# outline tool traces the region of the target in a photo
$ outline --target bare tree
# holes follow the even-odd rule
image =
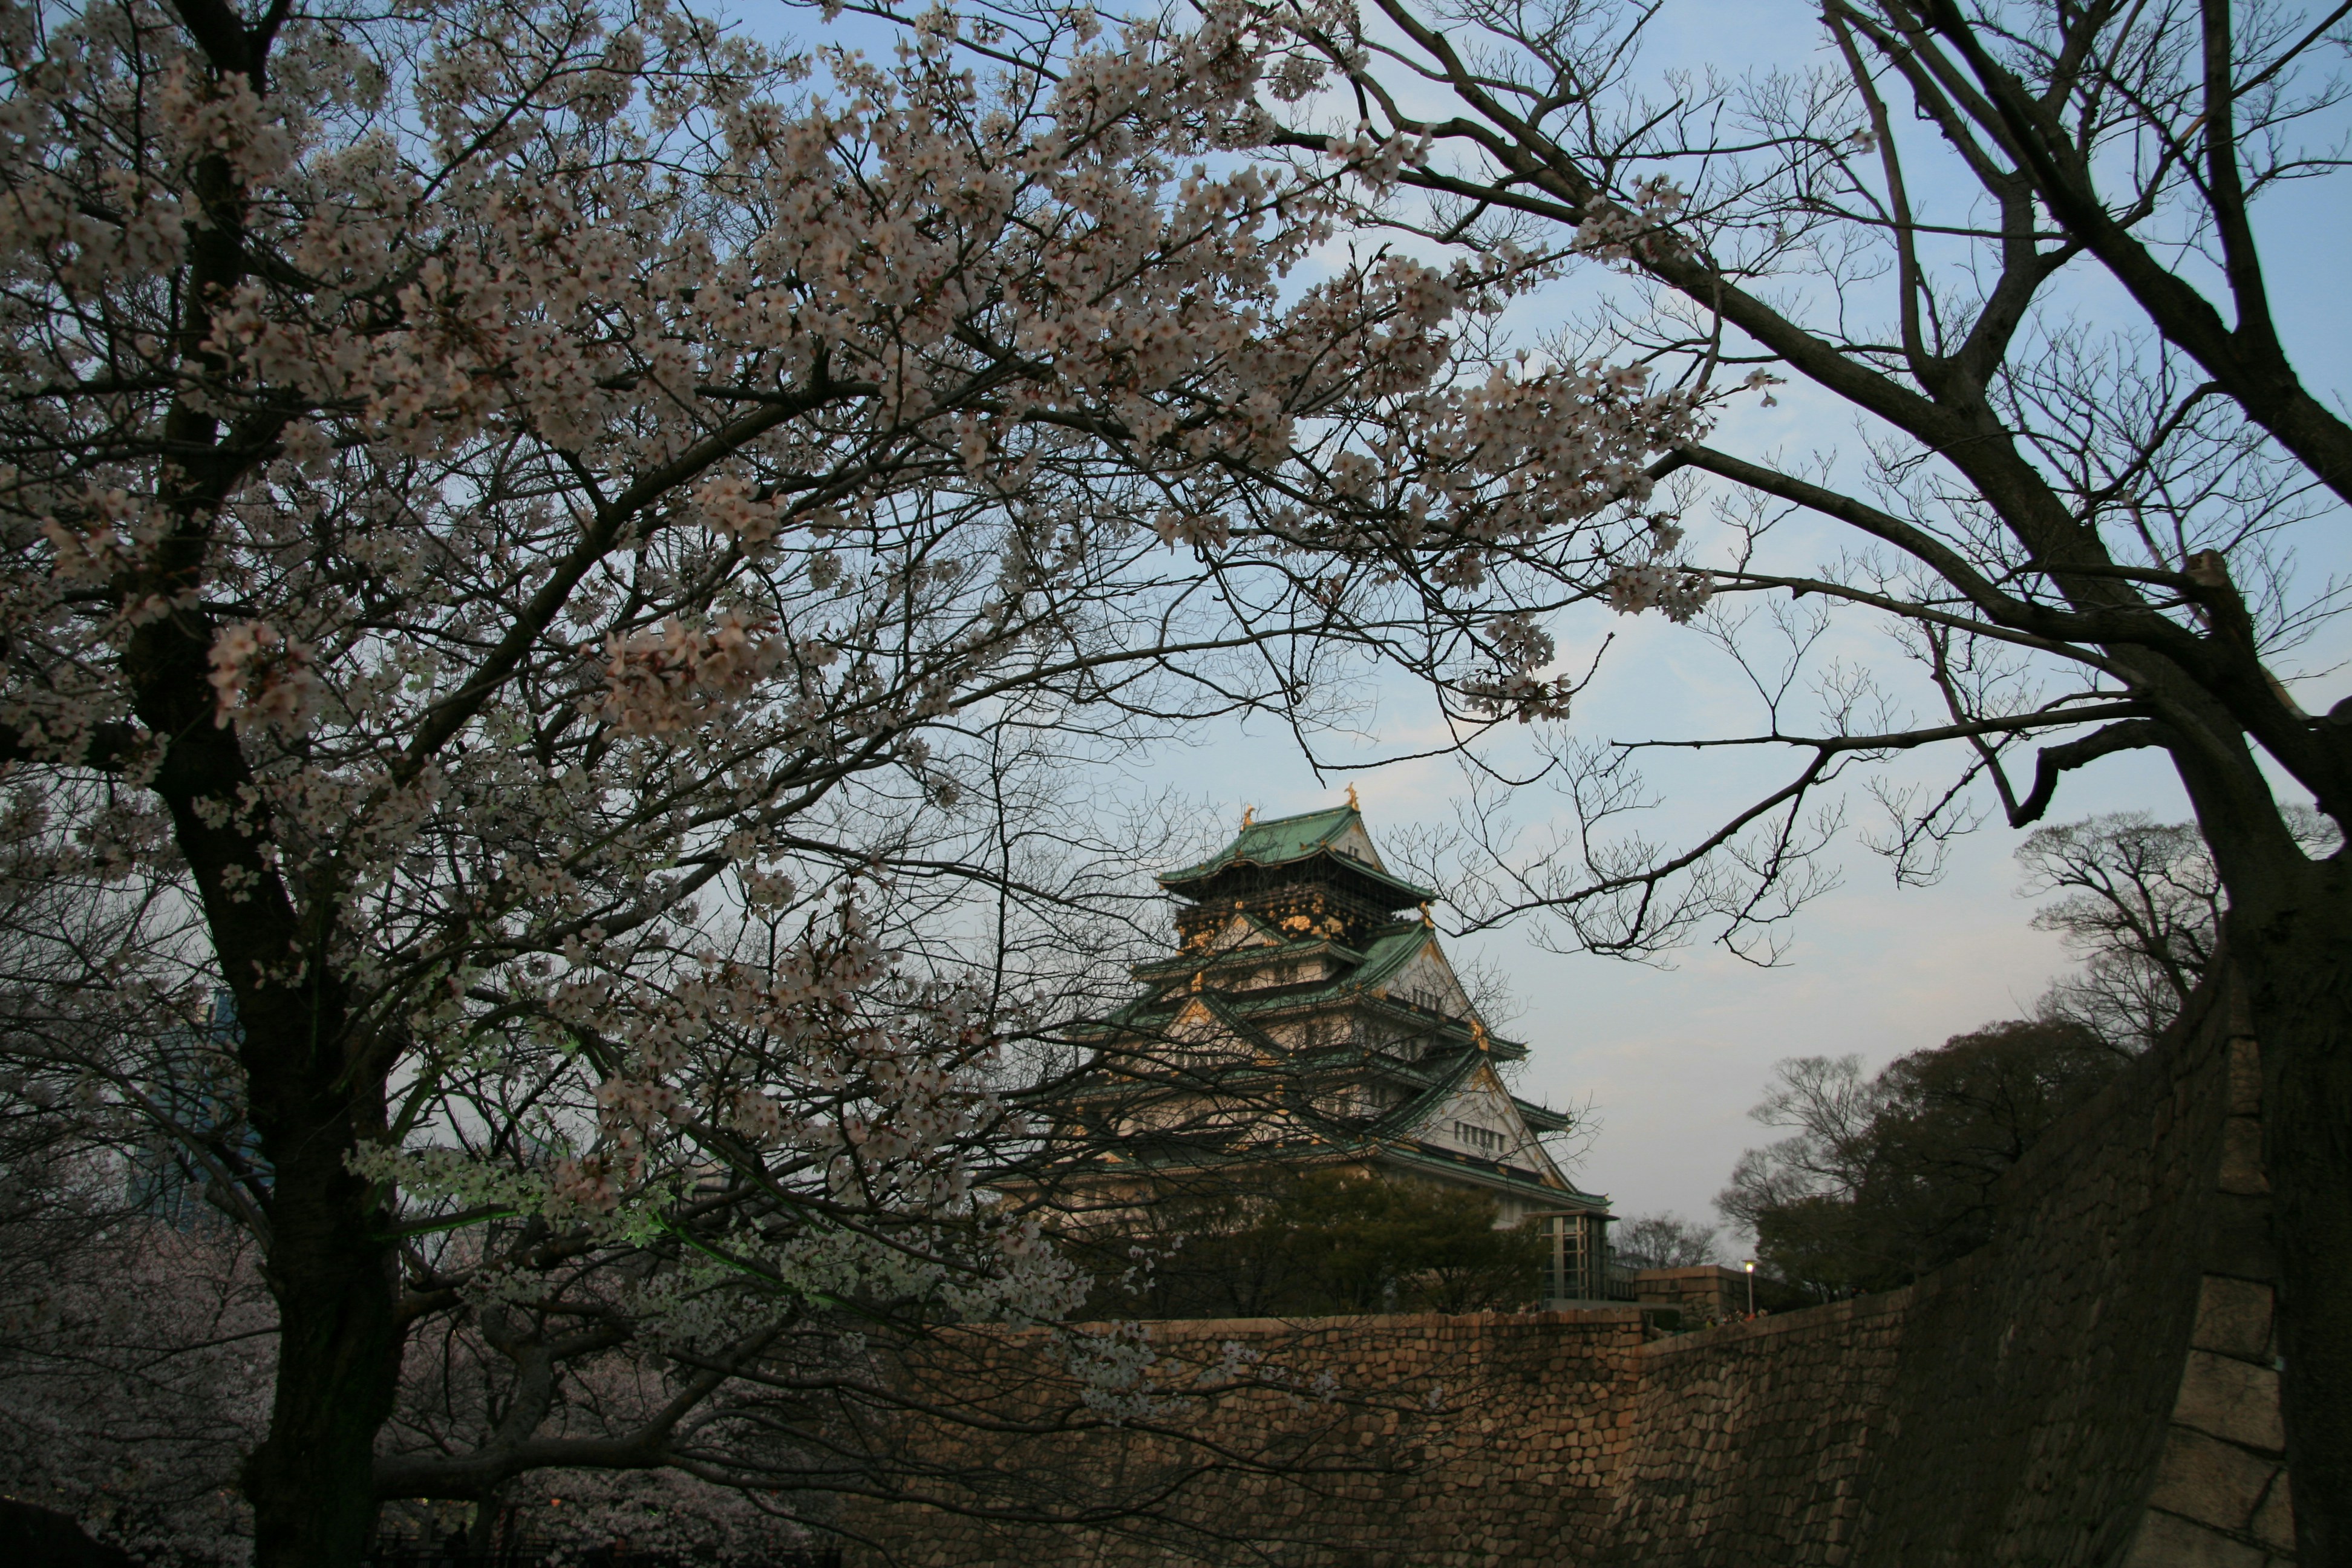
[[[2212,964],[2224,907],[2213,865],[2192,825],[2156,823],[2144,813],[2126,813],[2037,829],[2018,850],[2028,894],[2059,894],[2034,914],[2035,929],[2057,931],[2083,962],[2079,973],[2055,980],[2037,1008],[2044,1017],[2079,1024],[2124,1047],[2145,1049],[2168,1026]]]
[[[1698,1267],[1720,1262],[1720,1226],[1705,1226],[1677,1213],[1663,1212],[1634,1216],[1615,1226],[1611,1237],[1612,1254],[1623,1262],[1638,1268],[1675,1268]]]
[[[1925,878],[1988,805],[2019,826],[2041,819],[2069,773],[2126,750],[2160,750],[2178,771],[2227,900],[2229,943],[2263,1039],[2291,1460],[2303,1555],[2336,1562],[2352,1543],[2352,1069],[2341,1022],[2352,1005],[2352,868],[2298,836],[2279,788],[2307,795],[2339,827],[2352,810],[2352,721],[2300,709],[2277,661],[2342,604],[2292,573],[2294,533],[2339,521],[2352,488],[2352,426],[2298,376],[2274,319],[2252,213],[2284,224],[2340,170],[2342,7],[1835,0],[1816,13],[1819,64],[1757,71],[1650,71],[1642,47],[1672,10],[1602,0],[1377,0],[1364,7],[1261,2],[1240,8],[1293,29],[1286,140],[1306,159],[1389,147],[1413,196],[1365,216],[1436,242],[1580,270],[1597,293],[1536,364],[1637,356],[1665,384],[1693,389],[1800,380],[1855,421],[1856,439],[1817,458],[1685,440],[1650,470],[1667,488],[1646,562],[1580,519],[1560,519],[1548,561],[1581,563],[1566,583],[1622,612],[1656,608],[1724,646],[1755,685],[1761,719],[1752,731],[1558,746],[1552,763],[1574,826],[1548,844],[1511,827],[1507,789],[1488,786],[1465,829],[1488,876],[1458,884],[1473,922],[1547,910],[1565,942],[1635,955],[1704,931],[1768,959],[1780,921],[1828,880],[1820,853],[1844,821],[1841,785],[1929,746],[1957,753],[1948,774],[1870,773],[1885,821],[1872,838],[1905,879]],[[1627,829],[1659,795],[1639,769],[1675,752],[1793,752],[1783,779],[1716,828],[1671,845]],[[1835,624],[1874,619],[1911,659],[1909,676],[1833,656]],[[2122,285],[2135,315],[2115,326],[2074,308],[2093,270]],[[1798,512],[1845,531],[1822,561],[1794,558],[1780,542]]]
[[[1765,1126],[1787,1130],[1791,1135],[1764,1149],[1744,1152],[1718,1205],[1730,1221],[1753,1233],[1761,1213],[1823,1196],[1847,1202],[1859,1191],[1868,1169],[1870,1128],[1885,1102],[1882,1086],[1863,1075],[1860,1056],[1816,1057],[1786,1059],[1775,1065],[1773,1084],[1749,1115]]]
[[[2212,858],[2192,824],[2158,824],[2144,813],[2121,813],[2038,829],[2018,851],[2028,895],[2058,894],[2034,915],[2035,928],[2057,931],[2084,963],[2079,972],[2055,980],[2038,1005],[2046,1019],[2079,1025],[2126,1049],[2150,1046],[2175,1020],[2216,959],[2227,904]],[[2289,807],[2288,824],[2316,857],[2334,852],[2337,837],[2333,824],[2306,809]]]

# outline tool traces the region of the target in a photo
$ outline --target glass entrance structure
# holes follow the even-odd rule
[[[1608,1237],[1609,1215],[1604,1213],[1580,1212],[1543,1215],[1537,1222],[1545,1238],[1544,1296],[1547,1302],[1633,1300],[1631,1281],[1613,1279]]]

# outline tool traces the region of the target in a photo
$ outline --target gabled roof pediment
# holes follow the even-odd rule
[[[1474,1005],[1433,934],[1424,932],[1424,938],[1377,979],[1391,999],[1405,1001],[1450,1017],[1467,1020],[1475,1019]]]
[[[1285,938],[1267,929],[1263,921],[1248,913],[1235,913],[1224,925],[1217,930],[1207,942],[1201,944],[1202,952],[1214,953],[1280,945]]]
[[[1466,1063],[1464,1070],[1389,1120],[1387,1133],[1471,1156],[1533,1171],[1542,1181],[1565,1192],[1574,1191],[1536,1137],[1516,1100],[1490,1061],[1483,1057]]]
[[[1235,1013],[1222,995],[1206,990],[1182,996],[1174,1014],[1150,1033],[1196,1060],[1216,1058],[1269,1058],[1277,1052],[1274,1042],[1260,1029]]]
[[[1372,869],[1386,874],[1387,869],[1362,823],[1360,817],[1351,811],[1344,827],[1327,841],[1327,847],[1333,852],[1361,862]]]

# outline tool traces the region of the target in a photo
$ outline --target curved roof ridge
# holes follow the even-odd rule
[[[1350,804],[1262,821],[1247,820],[1238,834],[1222,849],[1203,860],[1158,876],[1160,885],[1175,890],[1240,864],[1273,868],[1303,861],[1319,854],[1331,854],[1354,872],[1408,894],[1415,902],[1435,900],[1436,893],[1389,873],[1363,826],[1360,808]],[[1351,831],[1363,843],[1364,856],[1337,847]]]

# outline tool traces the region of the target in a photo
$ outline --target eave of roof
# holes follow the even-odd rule
[[[1262,944],[1222,948],[1213,952],[1181,952],[1169,958],[1154,960],[1132,966],[1129,972],[1136,979],[1143,981],[1192,973],[1213,973],[1221,968],[1245,967],[1281,960],[1326,955],[1349,967],[1351,973],[1366,962],[1366,952],[1327,938],[1300,938],[1269,932],[1277,939]]]
[[[1604,1195],[1586,1194],[1563,1181],[1557,1187],[1536,1173],[1415,1141],[1383,1141],[1373,1146],[1374,1155],[1405,1164],[1444,1172],[1548,1201],[1571,1203],[1594,1208],[1605,1208],[1607,1201]]]
[[[1475,1033],[1467,1021],[1374,995],[1340,981],[1308,986],[1269,988],[1265,992],[1175,991],[1155,997],[1138,998],[1097,1023],[1075,1026],[1071,1032],[1075,1037],[1096,1038],[1117,1033],[1154,1034],[1171,1021],[1192,999],[1214,997],[1234,1016],[1265,1026],[1293,1013],[1311,1014],[1349,1007],[1381,1015],[1432,1033],[1454,1037],[1463,1049],[1475,1050]],[[1486,1053],[1498,1061],[1517,1061],[1528,1055],[1525,1043],[1489,1035]],[[1355,1047],[1331,1047],[1307,1056],[1358,1050]]]
[[[1574,1122],[1574,1117],[1570,1113],[1560,1111],[1512,1096],[1513,1105],[1532,1131],[1559,1131],[1568,1130]]]
[[[1425,1089],[1419,1094],[1391,1108],[1372,1121],[1367,1135],[1377,1138],[1397,1138],[1457,1090],[1464,1080],[1475,1071],[1481,1059],[1480,1052],[1454,1052],[1434,1072],[1424,1077]]]
[[[1137,976],[1177,974],[1188,971],[1208,973],[1221,965],[1241,967],[1327,949],[1343,961],[1355,960],[1348,971],[1313,986],[1318,993],[1371,992],[1427,945],[1434,944],[1434,931],[1419,924],[1400,922],[1377,934],[1360,952],[1316,940],[1293,948],[1264,947],[1233,949],[1217,955],[1155,962],[1137,968]],[[1253,992],[1238,991],[1227,994],[1238,1002],[1248,997]],[[1309,994],[1283,987],[1286,995],[1293,999]]]
[[[1534,1202],[1606,1211],[1607,1196],[1585,1193],[1564,1182],[1557,1186],[1534,1172],[1409,1140],[1307,1133],[1227,1151],[1188,1149],[1180,1160],[1157,1159],[1147,1144],[1132,1145],[1113,1160],[1098,1157],[1095,1163],[1124,1165],[1164,1176],[1272,1162],[1317,1164],[1360,1161],[1389,1163],[1469,1182]]]
[[[1484,1052],[1455,1052],[1435,1073],[1424,1076],[1423,1091],[1374,1119],[1365,1136],[1380,1140],[1418,1144],[1422,1142],[1406,1136],[1406,1131],[1458,1090],[1484,1059]],[[1570,1124],[1570,1118],[1510,1096],[1511,1102],[1532,1131],[1559,1131]],[[1474,1164],[1492,1163],[1441,1148],[1432,1156],[1463,1160]]]

